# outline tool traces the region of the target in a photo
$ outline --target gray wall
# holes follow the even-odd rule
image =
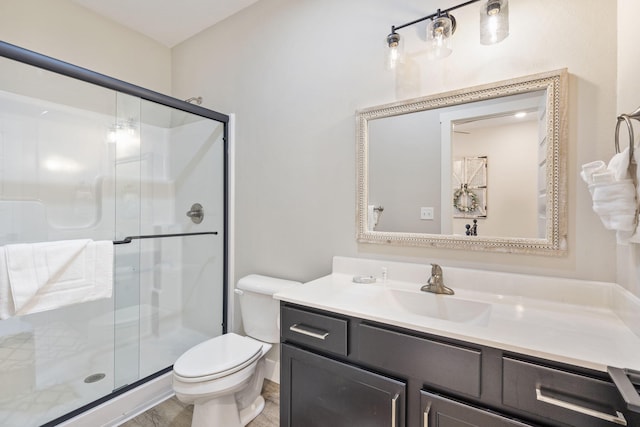
[[[305,281],[329,273],[332,255],[371,257],[475,267],[489,269],[602,280],[615,280],[615,240],[592,211],[589,193],[577,176],[578,165],[600,158],[607,159],[613,154],[611,137],[615,126],[616,54],[611,44],[616,38],[616,13],[601,13],[601,2],[590,0],[520,0],[510,5],[511,36],[496,46],[480,46],[477,4],[456,11],[458,23],[452,56],[432,63],[426,60],[421,26],[401,30],[410,60],[397,76],[384,70],[384,39],[393,24],[401,24],[456,2],[449,1],[399,0],[263,0],[173,49],[173,91],[178,98],[201,94],[207,107],[237,114],[236,277],[255,272]],[[355,111],[361,108],[564,67],[571,73],[568,123],[569,145],[568,162],[569,256],[560,258],[356,244],[355,237]]]

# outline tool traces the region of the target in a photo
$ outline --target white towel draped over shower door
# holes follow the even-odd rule
[[[95,241],[86,240],[76,240],[9,245],[0,248],[0,319],[50,310],[73,304],[111,297],[113,286],[113,243],[109,241]]]

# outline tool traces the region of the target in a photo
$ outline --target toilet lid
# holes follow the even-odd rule
[[[228,375],[243,368],[259,358],[262,352],[262,344],[252,339],[232,333],[228,333],[201,343],[192,348],[179,357],[173,367],[174,373],[185,380],[194,379],[192,380],[212,379]]]

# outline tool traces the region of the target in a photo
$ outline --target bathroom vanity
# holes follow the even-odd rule
[[[638,302],[611,284],[444,268],[445,282],[457,292],[453,297],[420,292],[417,279],[426,282],[430,266],[343,258],[335,257],[333,274],[275,295],[281,302],[281,426],[339,426],[477,426],[490,427],[513,426],[640,426],[640,414],[632,411],[637,394],[623,396],[607,371],[609,367],[639,369],[640,340],[615,311]],[[387,270],[389,279],[386,283],[360,284],[351,282],[354,274],[373,274],[382,267]],[[637,377],[624,375],[627,385],[640,384]],[[556,291],[547,295],[550,285]]]

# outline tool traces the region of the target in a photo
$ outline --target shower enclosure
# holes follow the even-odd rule
[[[0,245],[85,239],[114,242],[113,297],[0,320],[0,426],[52,425],[170,370],[177,357],[195,344],[226,332],[226,250],[227,116],[0,42]]]

